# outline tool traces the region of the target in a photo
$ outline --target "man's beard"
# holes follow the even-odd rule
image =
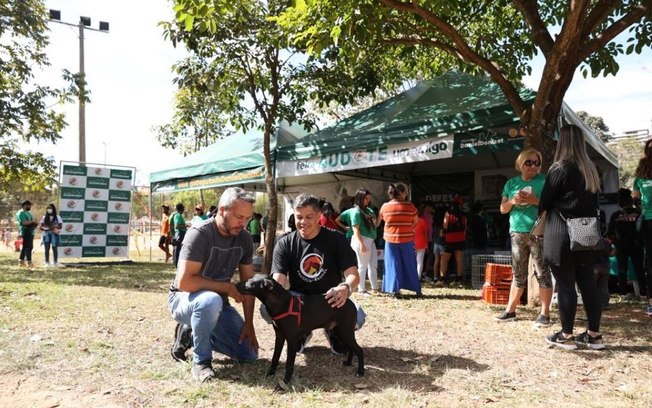
[[[240,231],[235,232],[232,232],[232,228],[228,228],[228,215],[224,214],[222,218],[222,222],[220,224],[221,229],[226,232],[229,236],[236,236],[238,235]]]

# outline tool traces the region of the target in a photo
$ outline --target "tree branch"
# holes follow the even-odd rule
[[[418,5],[416,0],[411,3],[406,3],[396,0],[378,0],[383,4],[392,9],[418,15],[431,25],[435,30],[451,40],[458,51],[459,55],[463,60],[476,65],[483,69],[490,75],[492,79],[503,91],[506,97],[517,114],[521,117],[526,113],[528,108],[513,85],[493,62],[479,55],[468,45],[464,39],[454,27],[428,10]]]
[[[547,28],[539,14],[537,0],[514,0],[513,3],[516,8],[523,16],[530,27],[535,42],[539,47],[546,58],[554,46],[554,41]]]
[[[596,4],[592,9],[583,25],[582,39],[588,39],[590,35],[611,13],[620,3],[610,0],[599,0]]]
[[[610,41],[644,16],[652,11],[652,0],[646,0],[626,14],[620,19],[615,22],[600,34],[596,36],[593,40],[587,42],[585,46],[580,50],[580,60],[583,60],[589,57],[592,53],[596,52],[605,46]]]

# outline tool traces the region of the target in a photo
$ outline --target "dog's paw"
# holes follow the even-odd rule
[[[277,370],[274,370],[270,369],[265,375],[266,378],[270,377],[275,375],[276,371]]]
[[[355,377],[363,377],[364,375],[364,371],[360,372],[356,372]]]
[[[350,366],[352,365],[352,361],[343,360],[342,363],[343,366]]]

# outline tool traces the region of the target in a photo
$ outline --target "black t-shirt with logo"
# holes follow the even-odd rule
[[[278,241],[274,251],[272,269],[272,274],[279,273],[289,276],[290,290],[305,294],[322,294],[343,281],[342,272],[353,266],[357,266],[356,256],[345,236],[339,232],[325,228],[320,228],[320,231],[316,237],[310,240],[302,239],[298,231],[287,234]]]

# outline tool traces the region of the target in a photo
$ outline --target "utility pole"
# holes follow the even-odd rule
[[[78,24],[74,24],[61,21],[61,12],[58,10],[49,9],[51,21],[73,27],[78,27],[79,31],[79,98],[79,160],[80,164],[86,164],[86,149],[85,114],[86,85],[84,61],[84,31],[87,30],[108,33],[109,29],[109,22],[100,21],[99,25],[99,29],[94,29],[90,27],[91,23],[90,17],[80,16],[80,20]]]

